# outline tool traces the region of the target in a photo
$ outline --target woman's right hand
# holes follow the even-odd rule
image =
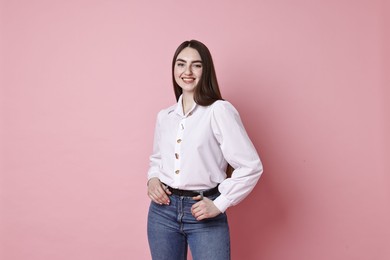
[[[163,205],[161,204],[169,205],[170,201],[168,195],[171,195],[171,193],[166,186],[162,184],[160,180],[156,177],[152,178],[148,181],[148,195],[151,199],[153,201],[158,204]]]

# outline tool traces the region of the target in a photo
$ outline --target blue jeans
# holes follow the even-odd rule
[[[191,206],[197,202],[190,197],[170,195],[170,205],[160,205],[151,201],[149,209],[147,230],[150,249],[153,260],[183,260],[187,259],[187,249],[189,244],[193,260],[230,260],[230,237],[226,213],[223,213],[213,218],[198,221],[191,215]],[[214,200],[218,195],[207,197]]]

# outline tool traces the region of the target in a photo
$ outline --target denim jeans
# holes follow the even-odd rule
[[[197,202],[190,197],[170,195],[170,205],[160,205],[152,201],[149,208],[147,234],[152,257],[153,260],[183,260],[187,259],[187,249],[189,244],[193,260],[230,260],[230,239],[229,230],[226,213],[223,213],[215,217],[198,221],[191,215],[191,206]],[[218,195],[207,197],[214,200]]]

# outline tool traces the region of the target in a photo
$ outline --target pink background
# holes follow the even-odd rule
[[[174,50],[182,41],[195,38],[208,45],[213,55],[223,95],[236,106],[265,165],[265,173],[252,194],[244,202],[228,211],[231,227],[233,259],[302,260],[390,260],[390,125],[390,69],[389,0],[328,0],[188,1],[170,0],[162,1],[78,0],[64,1],[42,0],[1,0],[0,5],[0,85],[0,135],[0,197],[0,258],[6,260],[75,260],[150,259],[146,235],[146,217],[149,200],[146,194],[146,176],[156,114],[159,110],[175,102],[171,84],[170,65]]]

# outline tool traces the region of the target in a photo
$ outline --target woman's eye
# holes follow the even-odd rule
[[[194,64],[195,68],[202,68],[202,65],[200,64],[195,64],[195,66]]]
[[[177,63],[178,68],[179,67],[183,67],[184,65],[184,63]]]

